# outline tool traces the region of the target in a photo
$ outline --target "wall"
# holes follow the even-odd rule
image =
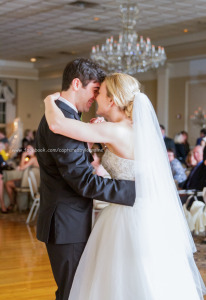
[[[5,128],[6,132],[8,131],[8,127],[11,125],[7,125],[7,124],[11,124],[16,115],[16,110],[17,92],[17,80],[8,78],[2,78],[1,76],[0,80],[8,86],[10,87],[15,96],[15,98],[14,99],[9,101],[7,98],[6,104],[6,127],[5,124],[0,124],[0,128]]]
[[[24,129],[24,130],[28,128],[29,129],[36,130],[43,114],[44,113],[44,109],[43,100],[41,96],[40,87],[40,82],[37,80],[32,80],[18,79],[17,86],[17,109],[16,116],[20,118],[23,123]]]
[[[157,104],[158,102],[159,108],[164,107],[161,113],[167,116],[161,119],[168,120],[167,129],[167,134],[171,137],[183,129],[192,131],[191,142],[194,146],[194,137],[199,135],[199,127],[189,127],[191,121],[188,119],[197,101],[193,95],[197,95],[198,99],[202,98],[198,104],[204,107],[206,100],[204,96],[206,94],[205,87],[202,89],[201,83],[198,89],[198,84],[192,85],[188,88],[188,82],[206,80],[206,59],[196,59],[188,61],[178,61],[170,62],[166,67],[165,78],[162,72],[150,71],[146,73],[137,74],[136,78],[142,83],[142,91],[146,93],[150,99],[156,111],[158,111]],[[17,93],[17,105],[16,116],[20,116],[24,124],[24,128],[36,129],[40,119],[44,112],[44,107],[43,100],[45,96],[61,89],[61,72],[52,72],[39,76],[38,71],[30,64],[24,63],[20,69],[21,64],[17,62],[15,73],[14,70],[13,62],[7,69],[5,65],[3,69],[0,64],[0,75],[1,77],[15,82]],[[87,122],[95,115],[95,105],[93,105],[89,113],[83,113],[83,120]],[[161,102],[157,89],[164,90]],[[167,107],[167,98],[168,100],[168,110]],[[168,88],[166,83],[168,83]]]
[[[145,93],[148,97],[152,103],[155,110],[157,109],[157,80],[155,79],[153,80],[143,80],[139,83],[141,83],[141,91]]]
[[[197,77],[187,77],[171,78],[169,82],[169,135],[172,137],[183,129],[189,132],[189,140],[192,146],[194,146],[197,137],[199,136],[200,126],[194,124],[190,119],[191,114],[199,107],[201,107],[206,111],[206,76],[201,75]],[[177,116],[180,115],[180,118]]]
[[[0,60],[0,78],[5,80],[10,84],[12,89],[15,91],[16,97],[9,109],[7,121],[8,121],[8,129],[11,127],[9,122],[13,122],[13,118],[20,117],[25,129],[27,128],[36,129],[39,121],[42,114],[43,108],[41,101],[40,92],[39,77],[39,73],[34,64],[26,62],[6,61]]]
[[[185,84],[188,79],[188,77],[183,77],[181,78],[171,78],[169,82],[169,130],[168,135],[172,137],[172,138],[179,132],[184,129],[185,115]],[[177,115],[180,115],[180,118],[177,117]]]
[[[186,89],[185,106],[187,107],[188,115],[189,116],[193,115],[195,110],[196,111],[203,109],[204,111],[205,116],[206,114],[206,76],[204,79],[200,80],[191,80],[186,82]],[[189,118],[185,120],[185,125],[188,130],[189,133],[190,131],[190,140],[194,145],[198,136],[199,137],[200,128],[201,128],[199,124],[195,124],[194,121]]]

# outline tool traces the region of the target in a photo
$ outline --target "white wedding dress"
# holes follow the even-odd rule
[[[153,238],[154,242],[153,250],[145,247],[143,252],[140,243],[147,243],[147,237],[141,235],[141,229],[138,225],[141,217],[137,203],[133,207],[111,204],[102,211],[97,220],[91,234],[79,264],[74,280],[70,295],[69,300],[196,300],[203,299],[198,292],[196,286],[188,261],[185,257],[185,252],[177,245],[178,256],[175,249],[169,249],[166,255],[168,260],[166,262],[164,254],[161,262],[157,257],[156,266],[152,268],[148,263],[148,258],[152,252],[156,253],[156,248],[162,245],[155,245],[155,236],[148,238]],[[134,161],[121,158],[106,150],[102,162],[103,165],[113,178],[118,179],[134,180],[135,176]],[[164,236],[162,236],[162,242],[164,246]],[[174,264],[174,256],[171,255],[176,255]]]

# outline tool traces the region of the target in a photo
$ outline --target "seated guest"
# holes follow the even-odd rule
[[[167,137],[166,138],[165,131],[165,127],[162,125],[160,125],[160,127],[164,141],[167,149],[173,149],[175,154],[176,152],[175,145],[173,140],[171,138]]]
[[[196,146],[193,150],[194,158],[195,158],[197,162],[196,166],[194,166],[189,175],[186,181],[179,184],[179,187],[184,189],[187,190],[197,190],[202,191],[203,187],[203,182],[202,182],[205,177],[205,166],[203,162],[203,148],[200,146]],[[187,200],[188,196],[188,195],[179,195],[183,205]],[[194,201],[194,197],[192,197],[189,204],[188,205],[187,209],[190,209],[191,206]],[[203,201],[202,197],[201,197],[197,200]]]
[[[200,146],[196,146],[193,150],[194,157],[197,162],[196,166],[192,169],[186,181],[178,185],[180,187],[184,189],[199,189],[199,183],[201,178],[203,174],[203,148]]]
[[[173,176],[174,180],[177,181],[178,184],[186,180],[187,179],[184,168],[183,167],[179,160],[175,158],[175,155],[173,149],[168,149],[167,151]]]
[[[23,152],[24,150],[28,144],[32,143],[34,140],[34,138],[32,130],[28,129],[26,129],[24,133],[24,137],[22,141],[22,144]]]
[[[183,130],[182,132],[181,130],[181,133],[183,137],[183,143],[185,151],[186,157],[190,151],[190,146],[188,142],[188,133],[187,132]]]
[[[22,160],[21,158],[20,164],[18,168],[18,169],[23,170],[24,170],[30,166],[33,167],[39,167],[39,165],[35,154],[35,150],[34,145],[35,144],[31,143],[27,145],[25,150],[26,150],[22,155]]]
[[[18,152],[16,158],[19,164],[19,161],[21,161],[21,158],[22,154],[25,150],[27,146],[27,145],[35,143],[34,142],[34,138],[32,130],[28,129],[26,129],[24,133],[24,136],[21,143],[22,143],[21,147]]]
[[[200,130],[200,136],[201,137],[197,138],[196,145],[201,145],[202,140],[205,136],[206,138],[206,128],[204,128]]]
[[[9,167],[3,158],[1,154],[0,155],[0,199],[1,211],[2,213],[6,213],[8,212],[5,204],[3,195],[4,193],[4,189],[3,174],[3,170],[5,170],[5,166],[7,170]],[[2,144],[0,141],[0,151],[1,149]]]
[[[193,151],[191,150],[188,154],[185,161],[186,162],[186,166],[190,169],[191,169],[197,165],[197,162],[195,158],[194,157]]]
[[[203,152],[203,161],[201,169],[202,167],[202,171],[201,171],[202,173],[199,184],[197,187],[197,191],[198,190],[202,191],[204,187],[205,189],[206,185],[206,147],[205,145]]]
[[[194,157],[193,151],[191,150],[188,154],[185,161],[186,165],[187,168],[185,172],[187,176],[188,177],[191,171],[197,164],[197,162],[195,158]]]
[[[191,230],[194,230],[195,227],[196,234],[204,230],[204,222],[206,215],[205,207],[205,203],[203,197],[198,195],[196,199],[196,197],[190,197],[187,202],[185,208],[184,208],[188,222],[189,225]],[[194,188],[198,191],[202,191],[204,190],[202,189],[206,187],[206,146],[204,149],[203,157],[203,161],[200,166],[198,170],[199,170],[199,181],[195,182],[198,184]],[[202,242],[206,244],[206,239]],[[182,198],[181,196],[181,200],[183,200]],[[198,201],[194,200],[198,199]]]
[[[39,167],[39,165],[35,154],[35,150],[33,145],[32,144],[28,144],[26,147],[26,151],[24,152],[23,153],[21,158],[20,165],[16,168],[23,171],[29,167]],[[7,192],[10,200],[10,204],[8,208],[8,210],[13,210],[13,208],[15,204],[15,188],[20,186],[21,182],[21,178],[15,178],[17,179],[13,180],[6,181],[5,186]]]
[[[0,145],[1,151],[0,149],[0,154],[4,160],[4,161],[8,160],[9,157],[8,152],[9,143],[8,139],[3,132],[0,131],[0,141],[1,147]]]
[[[204,174],[201,179],[200,183],[200,187],[202,187],[202,189],[206,187],[206,146],[204,147],[203,158],[205,169],[203,174]],[[204,244],[206,244],[206,238],[203,238],[205,239],[201,242]]]
[[[4,144],[8,144],[9,143],[8,139],[4,133],[4,131],[3,133],[0,129],[0,141],[4,143]]]
[[[1,167],[4,163],[4,161],[1,155],[0,156],[0,198],[1,212],[3,213],[7,213],[7,209],[5,205],[3,196],[4,190],[3,178],[2,171],[2,167]]]
[[[37,131],[35,130],[33,130],[33,141],[35,144],[36,136]]]
[[[0,197],[1,212],[3,213],[7,213],[7,209],[5,205],[3,196],[4,190],[3,177],[2,170],[3,172],[3,167],[5,163],[5,161],[2,156],[0,153]],[[1,154],[1,152],[4,148],[4,143],[2,142],[0,142],[0,152]],[[1,135],[3,133],[0,133],[0,137]]]
[[[179,133],[175,136],[174,140],[176,152],[176,157],[180,162],[185,164],[186,155],[185,148],[183,142],[184,142],[184,138],[182,134],[180,133]]]
[[[206,146],[206,136],[202,138],[201,145],[203,148]]]
[[[9,155],[5,148],[5,145],[4,147],[0,152],[0,154],[4,160],[5,161],[9,159]],[[4,145],[0,140],[0,144],[2,145],[3,144]]]

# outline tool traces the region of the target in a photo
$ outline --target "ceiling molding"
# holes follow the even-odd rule
[[[163,39],[154,41],[158,45],[162,45],[165,47],[169,48],[169,46],[174,46],[181,45],[187,43],[191,43],[203,41],[205,42],[206,38],[206,30],[201,32],[195,33],[187,33],[184,35],[182,35],[174,37],[170,37]]]
[[[39,79],[39,71],[35,68],[33,63],[20,62],[14,61],[8,61],[0,60],[0,76],[6,78],[24,79],[37,80]]]

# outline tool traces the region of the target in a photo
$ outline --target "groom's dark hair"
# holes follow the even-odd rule
[[[90,59],[78,58],[68,63],[64,70],[63,74],[62,85],[62,91],[67,91],[69,88],[74,78],[79,78],[82,83],[83,87],[87,86],[89,82],[93,81],[101,83],[104,81],[106,74],[100,67],[100,66],[91,60]]]

